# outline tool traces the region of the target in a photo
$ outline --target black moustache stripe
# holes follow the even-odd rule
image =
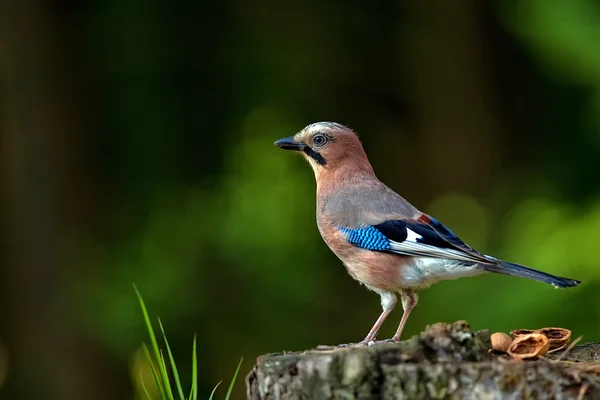
[[[316,152],[311,148],[307,146],[305,146],[303,150],[306,154],[317,162],[317,164],[322,165],[320,166],[325,166],[327,163],[323,156],[320,154]]]

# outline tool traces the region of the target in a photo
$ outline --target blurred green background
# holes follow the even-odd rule
[[[451,227],[463,240],[490,254],[585,282],[578,288],[561,291],[540,283],[498,275],[443,282],[424,291],[404,333],[407,338],[434,322],[467,319],[475,329],[501,330],[563,326],[590,342],[600,337],[598,250],[600,246],[600,4],[591,0],[468,1],[348,0],[285,2],[254,0],[192,1],[122,0],[24,0],[0,2],[0,128],[1,136],[0,399],[130,399],[139,395],[139,375],[149,373],[139,348],[146,335],[131,283],[138,284],[152,315],[162,317],[184,380],[189,383],[193,334],[199,333],[200,393],[207,396],[219,380],[229,381],[241,356],[245,359],[241,372],[245,377],[259,354],[362,340],[380,312],[379,297],[354,282],[320,238],[314,220],[315,188],[313,174],[302,159],[272,147],[273,140],[293,134],[311,122],[326,120],[347,124],[358,131],[379,178],[419,207]],[[398,308],[383,327],[380,338],[391,337],[402,314]],[[234,396],[244,397],[244,383],[240,378]]]

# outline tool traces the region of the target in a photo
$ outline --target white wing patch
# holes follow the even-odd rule
[[[411,242],[415,242],[416,243],[418,239],[422,239],[423,237],[415,232],[408,228],[406,228],[407,236],[406,240]]]
[[[400,242],[390,241],[390,249],[394,252],[400,254],[412,256],[430,257],[442,259],[471,262],[486,262],[474,257],[467,253],[462,252],[455,249],[445,248],[441,248],[421,243],[412,242],[407,240]]]

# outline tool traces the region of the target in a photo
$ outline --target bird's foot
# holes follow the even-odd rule
[[[367,343],[368,346],[370,347],[381,344],[392,343],[397,343],[398,341],[392,338],[390,339],[380,340],[378,341],[372,340]]]
[[[393,338],[389,338],[391,339],[387,339],[375,342],[378,344],[389,343],[396,343],[399,341]]]
[[[372,339],[366,339],[358,343],[358,345],[367,346],[371,347],[377,344],[388,343],[393,343],[396,341],[392,339],[388,339],[379,341]]]
[[[356,343],[340,344],[336,347],[342,348],[361,347],[368,345],[368,344],[363,341]]]
[[[370,347],[381,344],[392,343],[397,343],[398,341],[392,338],[390,339],[382,340],[378,341],[374,340],[368,340],[366,339],[357,343],[340,344],[333,347],[343,348],[362,347],[366,346]],[[332,347],[328,346],[319,346],[316,350],[328,350]]]

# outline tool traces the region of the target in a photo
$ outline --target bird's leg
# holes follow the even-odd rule
[[[397,296],[392,292],[380,292],[381,299],[381,303],[383,311],[365,338],[361,343],[368,344],[374,340],[380,328],[387,317],[391,312],[394,308],[397,302]]]
[[[402,306],[404,311],[398,328],[395,334],[392,339],[394,341],[399,341],[405,325],[411,312],[416,305],[418,301],[418,297],[414,291],[407,289],[402,289],[400,292]]]

